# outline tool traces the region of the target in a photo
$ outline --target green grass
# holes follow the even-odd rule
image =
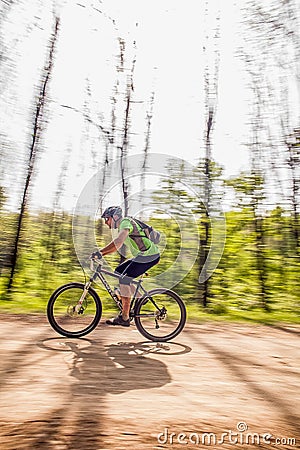
[[[211,321],[243,322],[269,324],[283,323],[300,324],[300,294],[299,263],[292,231],[293,219],[290,215],[275,209],[264,221],[266,240],[264,251],[265,276],[265,287],[271,311],[266,313],[258,303],[261,299],[260,277],[257,270],[252,210],[245,208],[239,211],[226,212],[226,243],[222,257],[210,281],[209,291],[212,301],[206,309],[201,307],[198,295],[199,259],[186,277],[174,288],[183,298],[187,306],[188,320],[196,322]],[[72,217],[66,213],[48,213],[28,214],[25,222],[19,251],[13,291],[9,297],[4,293],[8,274],[6,267],[17,220],[17,214],[3,210],[1,214],[2,262],[0,284],[0,313],[45,314],[48,300],[51,294],[58,286],[73,281],[81,282],[85,280],[72,245]],[[167,245],[159,265],[151,270],[151,276],[163,272],[172,266],[178,255],[180,239],[177,228],[171,221],[164,220],[154,220],[154,226],[165,234]],[[103,303],[103,313],[105,317],[116,313],[116,307],[105,291],[97,286],[95,287]],[[96,230],[98,246],[108,243],[111,237],[105,226],[101,235]],[[192,249],[196,243],[192,229],[187,223],[190,234],[188,242]],[[110,262],[114,268],[119,261],[119,255],[110,255]],[[173,280],[180,279],[181,269],[172,275]],[[151,279],[145,280],[145,284],[151,283]],[[78,232],[87,232],[84,227]]]
[[[205,309],[201,306],[199,301],[193,297],[193,294],[184,294],[183,292],[182,296],[187,308],[188,316],[188,320],[194,322],[214,321],[237,322],[245,322],[267,324],[285,323],[290,324],[300,324],[300,317],[299,304],[294,298],[286,296],[281,298],[277,295],[276,302],[270,304],[271,312],[266,312],[255,303],[251,295],[239,297],[244,300],[237,302],[235,297],[223,300],[219,296],[215,294],[215,298],[209,306]],[[72,281],[86,282],[81,268],[76,267],[69,271],[60,271],[55,267],[47,272],[47,278],[41,278],[38,273],[38,270],[33,271],[26,267],[25,276],[23,271],[22,277],[16,277],[15,283],[13,291],[8,298],[5,294],[5,286],[8,280],[3,277],[0,280],[0,313],[25,314],[45,314],[48,301],[52,292],[61,285]],[[116,306],[103,287],[96,284],[94,287],[98,293],[103,304],[103,315],[106,316],[114,315],[117,310]]]
[[[300,315],[292,311],[281,309],[275,309],[270,312],[267,312],[261,309],[244,310],[235,308],[229,306],[222,313],[218,313],[208,307],[207,310],[196,304],[189,303],[187,306],[188,314],[188,319],[193,322],[206,321],[231,322],[244,322],[262,324],[270,325],[278,323],[295,324],[300,324]]]
[[[296,324],[300,324],[300,314],[292,310],[275,308],[270,312],[266,312],[259,308],[247,310],[229,306],[224,307],[221,305],[216,306],[212,305],[205,309],[200,305],[194,301],[185,302],[187,307],[188,317],[188,321],[195,322],[215,321],[220,322],[246,322],[271,325],[277,323]],[[10,298],[0,300],[0,313],[25,314],[45,314],[48,301],[52,291],[61,284],[55,284],[52,289],[46,288],[39,290],[34,290],[31,292],[24,292],[16,289],[12,294]],[[113,301],[103,289],[95,286],[103,304],[103,314],[105,317],[116,313],[117,309]]]

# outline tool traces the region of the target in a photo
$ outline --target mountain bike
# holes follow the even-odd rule
[[[95,329],[101,319],[102,311],[102,303],[98,294],[92,285],[98,278],[122,314],[122,303],[117,291],[111,287],[107,280],[106,275],[115,279],[120,279],[122,275],[108,270],[103,267],[103,260],[98,260],[91,258],[92,277],[85,283],[74,282],[63,285],[55,290],[48,301],[47,310],[47,317],[50,324],[56,332],[66,337],[79,338],[86,335]],[[184,328],[186,320],[186,308],[180,296],[170,289],[158,288],[147,291],[143,285],[143,278],[149,274],[144,274],[132,282],[135,288],[130,307],[130,320],[134,322],[138,331],[148,340],[165,342],[175,338]]]

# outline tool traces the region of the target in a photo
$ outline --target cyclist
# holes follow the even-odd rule
[[[99,251],[92,254],[92,256],[100,258],[107,255],[118,251],[124,244],[129,247],[133,257],[120,264],[114,271],[122,276],[119,278],[122,307],[122,314],[112,319],[107,320],[106,323],[110,325],[119,325],[127,327],[131,325],[129,317],[130,309],[131,297],[134,291],[134,286],[131,285],[132,279],[144,273],[159,262],[160,256],[158,247],[147,237],[142,228],[132,217],[123,217],[122,207],[118,206],[111,206],[106,208],[101,217],[105,220],[105,224],[111,229],[118,229],[118,236],[107,245]]]

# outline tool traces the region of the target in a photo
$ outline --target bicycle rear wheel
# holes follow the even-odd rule
[[[138,302],[135,308],[135,323],[138,330],[145,338],[154,341],[168,341],[176,337],[183,330],[186,320],[186,308],[181,298],[173,291],[166,289],[154,289],[145,294]]]
[[[100,320],[102,312],[102,305],[98,294],[91,288],[89,288],[85,296],[82,304],[77,312],[78,303],[81,298],[84,291],[85,285],[81,283],[69,283],[58,288],[50,297],[47,307],[47,317],[50,324],[55,331],[63,336],[77,338],[81,337],[91,332],[98,324]]]

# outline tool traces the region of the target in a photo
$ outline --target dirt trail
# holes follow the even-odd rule
[[[274,327],[233,324],[214,324],[188,325],[182,334],[172,342],[162,345],[146,342],[135,329],[112,329],[102,324],[85,339],[75,340],[60,337],[51,330],[45,318],[40,316],[1,316],[0,446],[1,450],[25,450],[29,449],[62,450],[118,449],[207,448],[233,449],[238,448],[278,448],[291,449],[300,448],[300,405],[299,396],[300,354],[300,327]]]

